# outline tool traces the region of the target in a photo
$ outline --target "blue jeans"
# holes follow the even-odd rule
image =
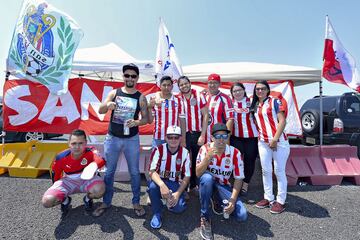
[[[212,196],[218,201],[222,202],[223,199],[227,199],[227,200],[231,198],[232,190],[231,186],[226,185],[222,185],[217,182],[209,172],[205,172],[199,179],[199,189],[200,201],[201,209],[200,216],[209,219],[211,210],[210,209],[210,200]],[[235,217],[237,221],[245,221],[247,218],[247,211],[245,207],[239,197],[236,202],[235,209],[231,215]]]
[[[154,181],[149,181],[148,186],[148,192],[151,202],[151,206],[153,214],[161,214],[162,208],[163,208],[163,204],[161,200],[162,199],[161,195],[160,188]],[[184,193],[183,192],[179,198],[178,203],[174,207],[169,209],[169,211],[176,213],[180,213],[184,211],[186,208],[186,203],[184,195]],[[166,185],[172,192],[176,192],[180,186],[178,182],[163,179],[163,180]]]
[[[166,142],[165,140],[157,139],[153,139],[152,142],[152,147],[153,149],[162,144]]]
[[[140,173],[139,169],[140,147],[139,134],[129,138],[122,138],[116,137],[110,134],[107,134],[104,144],[104,148],[106,164],[106,170],[104,179],[106,190],[103,198],[103,202],[108,206],[110,206],[113,197],[114,189],[113,187],[114,183],[114,176],[120,154],[123,151],[126,159],[131,179],[131,186],[133,194],[132,203],[135,204],[140,204]]]

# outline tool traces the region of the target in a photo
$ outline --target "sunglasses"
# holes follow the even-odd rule
[[[213,137],[218,140],[219,139],[227,139],[228,138],[228,134],[215,134]]]
[[[266,91],[268,89],[265,87],[263,88],[257,88],[254,90],[259,91]]]
[[[166,137],[170,140],[177,140],[181,137],[179,136],[168,136]]]
[[[135,74],[124,74],[125,79],[126,78],[130,78],[131,77],[133,79],[135,79],[139,76]]]

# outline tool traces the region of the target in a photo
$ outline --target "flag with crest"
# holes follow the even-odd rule
[[[44,1],[36,0],[24,0],[15,28],[9,51],[7,62],[7,70],[12,75],[18,78],[25,78],[35,82],[38,82],[44,85],[49,89],[50,93],[60,95],[66,93],[68,89],[68,80],[70,76],[72,63],[74,54],[83,35],[82,31],[78,25],[72,18]]]

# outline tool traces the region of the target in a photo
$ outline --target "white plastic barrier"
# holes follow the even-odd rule
[[[130,175],[128,171],[128,167],[127,162],[123,153],[121,153],[119,157],[117,166],[114,179],[116,180],[114,181],[130,181]],[[139,167],[140,173],[145,173],[146,177],[147,175],[149,160],[151,151],[151,147],[145,146],[144,146],[140,148],[140,152]],[[100,155],[104,157],[104,145],[99,143],[92,143],[88,145],[94,147],[98,150]],[[103,175],[106,170],[104,168],[100,170],[101,175]]]

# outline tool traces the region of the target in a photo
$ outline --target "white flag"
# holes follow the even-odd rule
[[[158,86],[160,85],[159,82],[162,76],[167,75],[171,77],[174,81],[174,85],[173,92],[179,92],[177,81],[178,78],[183,75],[183,72],[175,51],[175,47],[171,39],[168,31],[162,19],[160,19],[159,31],[159,35],[155,65],[156,81]]]
[[[76,22],[69,16],[50,5],[44,1],[38,0],[25,0],[22,7],[14,32],[8,55],[7,64],[7,70],[13,75],[19,78],[25,78],[43,84],[48,87],[50,93],[59,95],[66,93],[68,89],[68,80],[70,76],[73,58],[74,54],[83,35],[83,33]]]
[[[351,55],[343,46],[338,38],[334,29],[328,17],[326,17],[326,26],[325,41],[323,71],[323,77],[328,80],[335,83],[340,83],[346,85],[354,90],[360,92],[360,76],[357,68],[355,59]]]

